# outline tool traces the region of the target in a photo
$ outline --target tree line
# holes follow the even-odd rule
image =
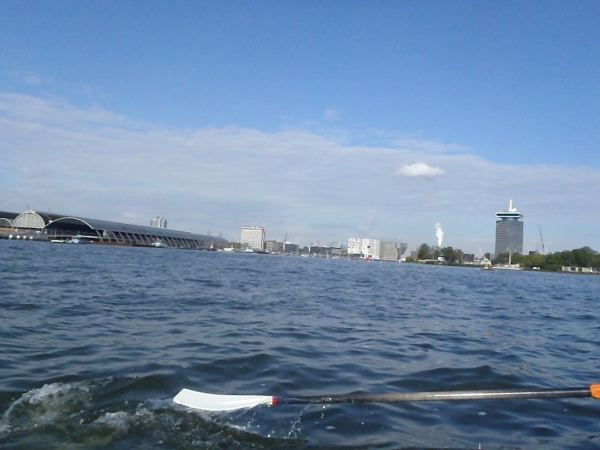
[[[511,259],[512,263],[519,263],[525,269],[531,269],[535,267],[541,270],[554,271],[560,271],[563,266],[595,268],[600,268],[600,254],[589,247],[587,246],[577,249],[545,254],[538,253],[530,255],[512,254]],[[496,256],[493,262],[499,264],[508,263],[509,253],[503,253]]]
[[[589,247],[587,246],[577,249],[545,254],[540,254],[524,255],[517,253],[510,255],[512,264],[518,263],[525,269],[539,268],[540,270],[553,271],[560,271],[563,266],[570,266],[596,268],[600,268],[600,254]],[[420,260],[443,258],[446,264],[452,265],[457,264],[462,264],[463,251],[451,247],[439,248],[431,247],[426,244],[422,244],[419,248],[417,254],[417,259]],[[509,259],[509,252],[497,255],[492,262],[494,264],[506,264]],[[407,263],[414,260],[411,258],[407,258]],[[486,252],[485,256],[489,259],[490,255]]]

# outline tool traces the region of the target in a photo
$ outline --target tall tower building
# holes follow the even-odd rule
[[[246,244],[247,248],[258,250],[263,250],[265,243],[265,230],[261,227],[256,227],[249,226],[245,227],[242,227],[240,243],[242,244]]]
[[[523,233],[524,223],[519,219],[523,219],[523,214],[513,207],[512,200],[510,200],[509,207],[506,211],[496,213],[497,218],[496,225],[495,252],[496,255],[509,252],[516,253],[523,253]]]

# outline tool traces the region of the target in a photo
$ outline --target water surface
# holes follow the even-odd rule
[[[285,405],[214,414],[192,411],[171,401],[182,387],[214,393],[289,396],[446,390],[578,387],[600,381],[600,315],[598,308],[600,277],[528,272],[488,271],[465,268],[212,252],[0,241],[0,447],[11,449],[132,449],[254,449],[258,448],[365,449],[437,448],[484,449],[595,449],[600,447],[600,400],[571,399],[345,405]]]

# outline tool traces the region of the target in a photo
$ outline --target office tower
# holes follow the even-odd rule
[[[509,207],[506,211],[496,213],[497,218],[496,225],[495,254],[506,253],[510,252],[515,253],[523,253],[523,233],[524,223],[519,219],[523,219],[523,214],[513,207],[512,200],[510,200]]]

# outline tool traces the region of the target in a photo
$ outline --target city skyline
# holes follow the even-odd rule
[[[23,211],[28,207],[142,225],[160,213],[173,229],[202,233],[212,230],[235,242],[243,224],[260,224],[274,240],[288,239],[303,244],[365,236],[393,242],[435,243],[438,222],[444,229],[444,244],[471,253],[495,250],[495,214],[511,197],[527,217],[523,253],[539,248],[539,227],[543,228],[546,251],[554,252],[587,246],[600,251],[600,213],[592,193],[600,191],[600,126],[600,91],[596,85],[600,70],[600,3],[595,1],[567,2],[391,2],[307,3],[301,2],[178,2],[167,7],[163,2],[7,2],[0,17],[0,194],[2,210]]]

